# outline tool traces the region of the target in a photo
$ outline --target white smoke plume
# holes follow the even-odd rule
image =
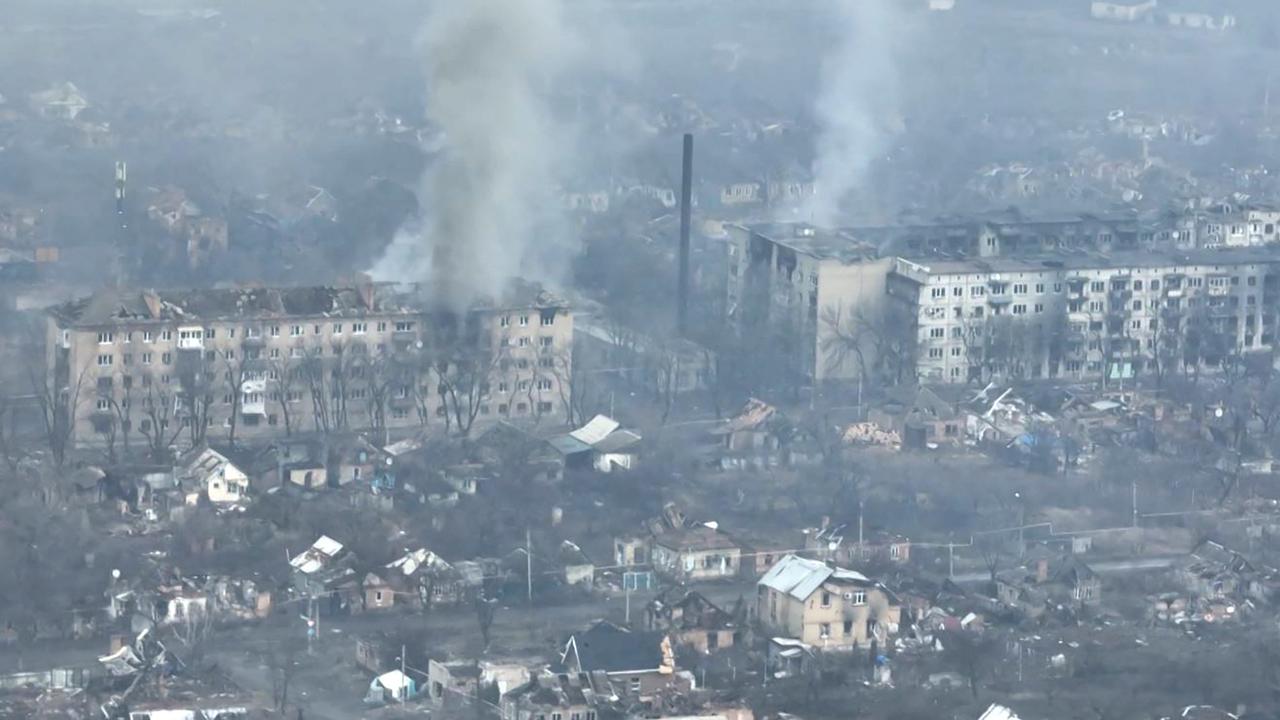
[[[565,157],[572,157],[569,132],[562,130],[553,116],[550,94],[576,54],[577,39],[564,23],[561,0],[443,0],[434,4],[420,43],[426,69],[428,118],[444,135],[443,149],[431,160],[420,190],[421,219],[411,227],[403,227],[371,272],[378,279],[422,282],[440,305],[459,310],[480,298],[498,294],[509,279],[519,276],[546,281],[571,251],[565,235],[554,227],[555,189]]]
[[[833,225],[841,220],[841,209],[856,194],[867,186],[868,174],[875,159],[887,149],[892,136],[884,120],[896,112],[898,104],[898,80],[894,50],[907,23],[895,0],[834,0],[834,30],[838,33],[837,46],[825,59],[821,71],[819,94],[815,108],[818,125],[813,171],[816,192],[803,215],[816,225]]]

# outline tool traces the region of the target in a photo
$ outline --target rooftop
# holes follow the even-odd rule
[[[662,633],[644,632],[634,632],[608,622],[602,621],[592,626],[589,630],[573,635],[566,646],[562,662],[575,671],[588,673],[597,671],[616,672],[654,670],[662,666],[664,662],[663,643],[666,637]]]
[[[654,540],[655,544],[671,549],[681,551],[725,550],[739,547],[727,535],[707,526],[695,526],[697,527],[671,529],[661,533]]]
[[[81,325],[99,325],[128,321],[191,321],[227,319],[263,319],[293,317],[359,317],[369,314],[417,314],[431,309],[432,300],[426,288],[417,284],[403,284],[363,282],[339,286],[218,288],[189,290],[102,289],[89,296],[51,307],[49,312],[66,324]],[[504,298],[475,304],[474,311],[523,308],[556,309],[568,307],[566,302],[538,285],[522,281],[512,281]]]
[[[1156,268],[1198,266],[1210,266],[1219,267],[1280,262],[1280,249],[1265,247],[1250,247],[1209,250],[1097,252],[1056,252],[1017,257],[968,258],[924,257],[904,257],[914,272],[935,275],[1069,271],[1119,268]]]
[[[781,593],[785,593],[798,600],[804,601],[814,592],[829,580],[844,581],[867,585],[872,582],[860,573],[833,567],[816,560],[805,559],[794,555],[787,555],[780,560],[760,579],[759,584]]]
[[[823,259],[833,259],[849,262],[874,258],[886,253],[898,241],[915,236],[936,236],[940,234],[975,235],[980,229],[987,228],[1001,235],[1016,235],[1026,231],[1050,230],[1056,227],[1085,223],[1115,225],[1124,223],[1137,224],[1138,217],[1127,214],[1104,216],[1085,213],[1068,213],[1027,217],[1015,211],[1002,211],[968,215],[915,219],[895,225],[867,225],[838,228],[819,228],[806,223],[773,222],[737,227],[801,254]]]

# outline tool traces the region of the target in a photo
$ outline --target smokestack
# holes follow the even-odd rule
[[[679,271],[677,295],[677,331],[680,336],[687,336],[689,282],[689,272],[690,239],[693,149],[693,135],[687,132],[683,137],[683,151],[682,174],[680,230],[679,261]]]

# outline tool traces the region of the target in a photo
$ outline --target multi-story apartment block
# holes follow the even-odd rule
[[[421,288],[362,282],[346,287],[249,288],[177,291],[109,290],[49,309],[46,381],[69,421],[69,441],[76,446],[127,443],[130,435],[154,451],[216,439],[268,437],[293,433],[353,429],[389,430],[427,426],[464,434],[475,424],[500,419],[558,424],[564,422],[568,403],[573,318],[564,302],[537,288],[520,284],[505,299],[460,313],[436,312]]]
[[[1177,237],[1180,248],[1203,248],[1207,249],[1260,246],[1280,242],[1280,211],[1260,208],[1237,208],[1226,206],[1207,210],[1187,213],[1181,220]]]
[[[886,284],[892,322],[914,347],[912,362],[921,380],[963,382],[996,376],[1028,378],[1045,377],[1098,378],[1121,381],[1146,373],[1158,374],[1189,365],[1215,365],[1237,354],[1269,349],[1274,345],[1280,296],[1280,253],[1263,247],[1217,251],[1118,253],[1063,253],[1024,258],[998,258],[963,260],[895,260]]]
[[[978,258],[1024,257],[1049,252],[1134,250],[1153,241],[1157,233],[1129,216],[1114,218],[1083,216],[1031,220],[1001,214],[927,225],[822,229],[802,224],[728,225],[728,271],[726,285],[726,315],[741,337],[754,339],[779,358],[781,372],[795,382],[812,383],[855,379],[873,374],[901,375],[907,368],[911,347],[903,344],[885,313],[886,281],[896,256],[931,253]]]

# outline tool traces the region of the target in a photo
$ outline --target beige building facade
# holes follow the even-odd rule
[[[1119,381],[1172,372],[1189,364],[1213,367],[1234,356],[1273,348],[1280,302],[1280,252],[1267,247],[1164,253],[1062,254],[980,260],[895,260],[886,286],[895,323],[914,349],[912,359],[918,379],[930,382],[976,382],[996,378],[1019,379],[1049,377]]]
[[[56,306],[49,311],[46,366],[49,391],[70,419],[69,439],[72,446],[141,445],[157,450],[215,440],[269,438],[301,433],[368,429],[384,431],[430,427],[461,435],[496,419],[562,425],[568,408],[573,318],[566,303],[536,288],[518,287],[506,302],[479,306],[463,314],[427,312],[428,302],[417,288],[365,282],[346,287],[254,288],[180,291],[104,290],[88,298]]]
[[[762,627],[771,634],[796,639],[818,648],[838,650],[869,646],[874,639],[882,646],[897,631],[901,609],[896,597],[884,586],[856,572],[830,566],[818,561],[787,554],[758,582],[757,617]]]

